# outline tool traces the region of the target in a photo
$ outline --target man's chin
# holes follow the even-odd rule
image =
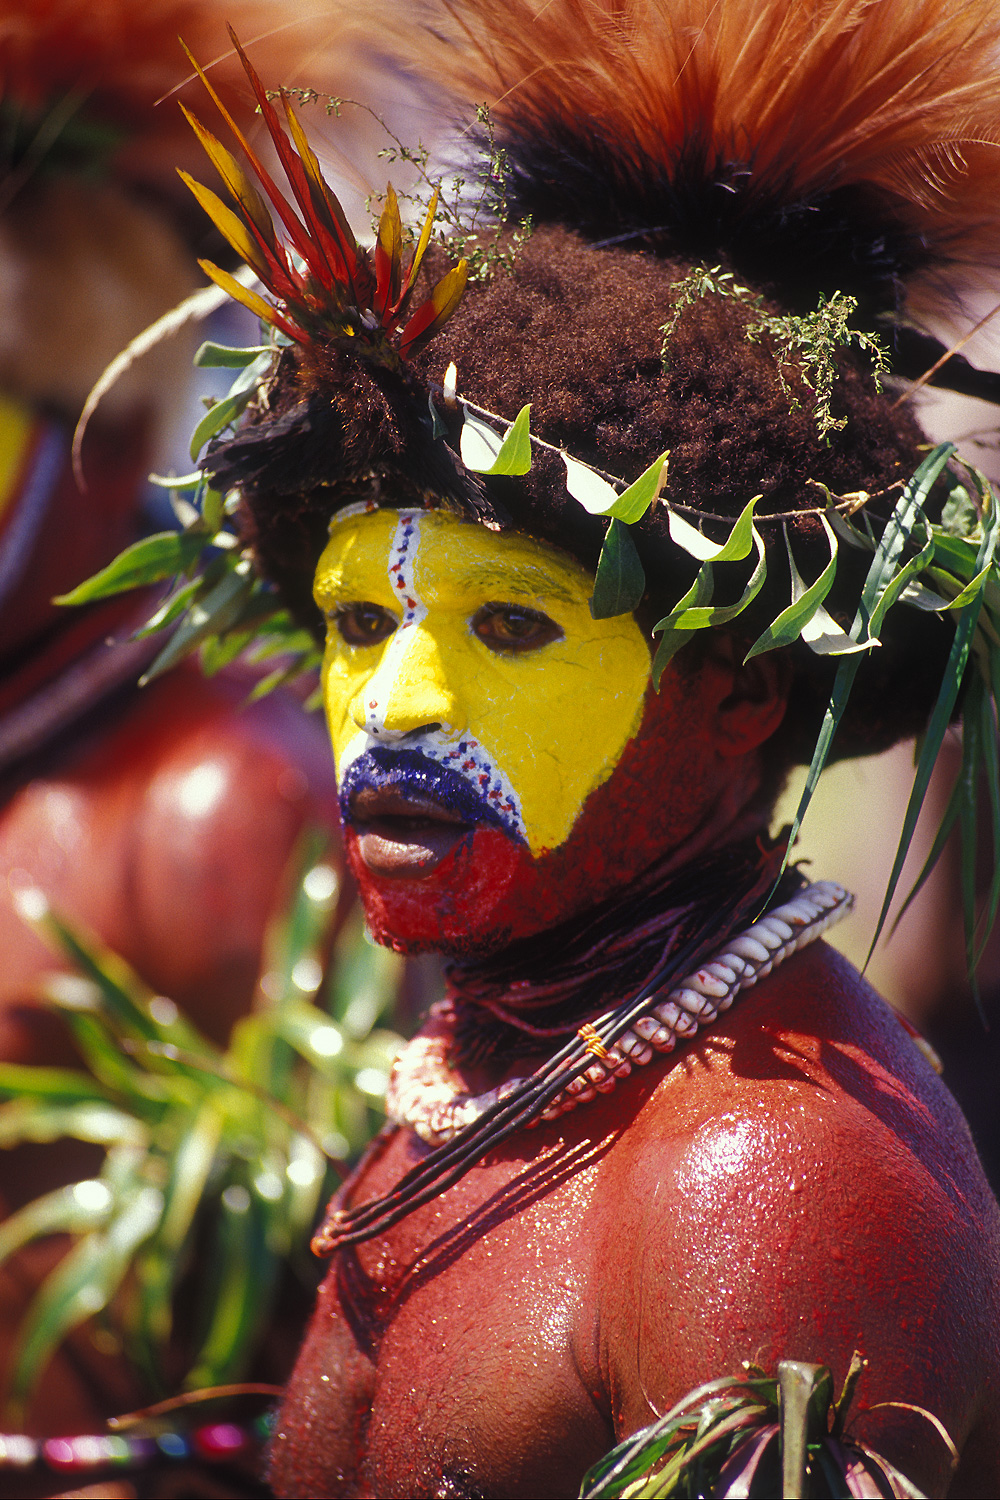
[[[521,932],[519,891],[534,885],[532,856],[526,846],[493,826],[439,826],[400,838],[395,830],[345,828],[345,850],[364,905],[368,925],[374,940],[407,955],[436,950],[456,959],[480,958],[505,947]]]

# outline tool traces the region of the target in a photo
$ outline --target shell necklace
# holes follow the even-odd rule
[[[682,980],[663,1000],[651,1000],[649,1012],[638,1019],[607,1049],[589,1022],[577,1031],[592,1058],[590,1066],[555,1096],[538,1118],[549,1121],[609,1091],[635,1067],[645,1066],[715,1020],[718,1014],[728,1009],[741,991],[751,987],[791,955],[812,942],[851,911],[855,899],[840,884],[827,881],[811,884],[724,943],[715,957]],[[452,1034],[451,1007],[446,1000],[431,1008],[426,1028],[406,1045],[395,1064],[385,1100],[389,1122],[409,1128],[432,1147],[442,1145],[519,1087],[526,1079],[517,1076],[477,1096],[465,1092],[449,1061]]]

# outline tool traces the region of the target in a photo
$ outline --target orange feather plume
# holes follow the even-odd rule
[[[693,153],[704,176],[775,210],[857,190],[876,239],[883,219],[910,239],[910,270],[936,262],[978,268],[1000,265],[1000,9],[995,0],[446,0],[440,10],[423,9],[431,23],[417,33],[413,6],[399,7],[396,43],[433,87],[466,104],[487,99],[502,142],[511,144],[516,177],[520,155],[545,178],[536,196],[544,204],[546,187],[560,189],[556,157],[538,159],[538,142],[558,144],[571,181],[581,162],[595,157],[621,203],[633,198],[638,223],[658,193],[663,200],[690,178]],[[576,196],[581,218],[587,211],[585,179]],[[557,201],[552,214],[573,222]]]

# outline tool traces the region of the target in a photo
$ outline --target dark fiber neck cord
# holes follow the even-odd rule
[[[585,1041],[575,1035],[534,1073],[519,1083],[506,1097],[487,1108],[480,1117],[458,1131],[452,1139],[433,1149],[421,1163],[407,1171],[390,1192],[351,1209],[337,1210],[317,1237],[322,1253],[368,1241],[389,1228],[457,1182],[488,1153],[539,1116],[553,1098],[594,1061]],[[696,933],[674,951],[637,995],[592,1022],[602,1046],[609,1047],[650,1009],[653,1000],[676,979],[695,969],[758,914],[774,882],[783,849],[769,850],[733,897],[720,899],[714,911],[711,934]]]

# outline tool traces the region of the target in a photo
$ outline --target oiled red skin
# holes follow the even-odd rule
[[[373,1242],[335,1255],[282,1410],[273,1449],[272,1481],[279,1496],[572,1496],[585,1470],[620,1437],[644,1425],[687,1390],[750,1359],[770,1368],[781,1357],[829,1363],[839,1383],[855,1347],[872,1361],[861,1387],[862,1405],[893,1398],[927,1406],[966,1451],[953,1494],[1000,1494],[1000,1360],[997,1301],[1000,1284],[1000,1218],[958,1109],[886,1007],[845,961],[821,944],[790,960],[673,1060],[640,1069],[610,1095],[516,1139],[437,1199]],[[858,1428],[930,1494],[943,1494],[949,1481],[944,1447],[925,1421],[903,1413],[871,1413]],[[351,1202],[384,1192],[423,1150],[409,1132],[397,1130],[348,1187]]]

